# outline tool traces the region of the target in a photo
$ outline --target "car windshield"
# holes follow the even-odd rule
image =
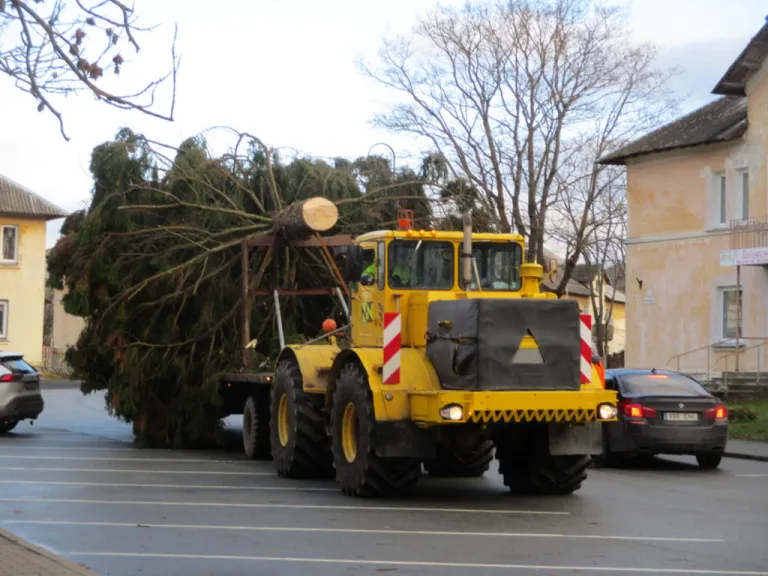
[[[454,247],[452,243],[426,240],[396,240],[389,243],[388,254],[388,285],[393,288],[450,290],[454,284]]]
[[[666,374],[638,373],[640,374],[625,374],[618,377],[621,392],[625,394],[637,395],[670,396],[707,396],[709,392],[694,380],[681,375]]]
[[[477,269],[477,274],[480,278],[480,286],[482,290],[509,291],[515,291],[520,289],[519,269],[521,262],[521,249],[518,243],[484,242],[473,243],[472,250]],[[471,289],[477,290],[477,279],[473,270]]]

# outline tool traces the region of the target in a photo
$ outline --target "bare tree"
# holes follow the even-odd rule
[[[593,315],[593,334],[598,354],[606,359],[609,353],[609,343],[612,339],[614,305],[621,296],[618,292],[624,272],[627,205],[623,177],[606,183],[602,187],[603,191],[591,205],[588,211],[588,234],[584,242],[583,256]]]
[[[39,111],[49,111],[58,119],[62,136],[69,141],[64,126],[64,119],[54,98],[88,90],[99,100],[118,108],[136,110],[157,118],[172,121],[175,107],[176,79],[179,61],[175,51],[175,32],[171,54],[171,69],[163,75],[126,94],[119,94],[106,89],[100,82],[108,68],[118,75],[127,61],[122,49],[126,43],[138,53],[140,46],[138,40],[139,34],[152,32],[155,28],[138,26],[134,9],[117,0],[77,0],[67,3],[63,0],[45,1],[0,0],[0,68],[0,72],[12,78],[19,89],[30,94],[36,100]],[[166,112],[157,112],[155,99],[157,88],[169,80],[173,86]]]
[[[616,8],[594,5],[588,0],[515,0],[498,2],[467,4],[463,9],[439,8],[417,24],[411,36],[386,40],[380,52],[380,67],[362,64],[363,73],[406,96],[405,101],[373,119],[379,127],[425,137],[445,160],[454,177],[463,177],[480,192],[486,208],[492,212],[502,232],[514,229],[528,238],[527,260],[543,262],[549,210],[564,203],[574,211],[568,219],[572,229],[566,266],[556,293],[562,294],[576,264],[581,259],[592,227],[588,221],[592,206],[605,189],[602,168],[594,162],[608,150],[653,127],[673,112],[673,102],[666,84],[675,71],[654,68],[656,49],[649,44],[631,45],[624,14]],[[577,183],[580,202],[569,202],[568,197]]]

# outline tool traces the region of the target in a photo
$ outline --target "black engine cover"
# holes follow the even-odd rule
[[[436,301],[430,303],[428,315],[427,355],[433,363],[444,389],[463,390],[578,390],[580,386],[580,313],[577,301],[560,299],[477,299]],[[525,334],[530,334],[539,346],[540,355],[534,350],[519,348]]]

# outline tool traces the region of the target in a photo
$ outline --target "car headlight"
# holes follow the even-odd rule
[[[440,409],[439,412],[440,416],[445,420],[458,421],[462,420],[463,416],[463,410],[462,406],[455,404],[451,404],[453,405],[448,405]]]
[[[597,415],[598,413],[598,419],[603,420],[609,420],[613,419],[617,417],[618,411],[617,407],[612,404],[604,403],[598,406]]]

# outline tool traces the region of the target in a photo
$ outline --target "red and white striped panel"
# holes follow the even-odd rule
[[[398,384],[400,381],[400,359],[401,337],[401,317],[400,313],[384,313],[383,363],[382,376],[382,380],[383,384]]]
[[[592,320],[591,315],[583,314],[580,317],[580,363],[581,383],[583,384],[591,382],[592,370]]]

